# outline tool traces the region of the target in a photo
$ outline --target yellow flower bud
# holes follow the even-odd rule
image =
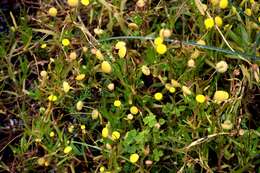
[[[115,45],[115,49],[119,49],[126,46],[126,43],[122,41],[121,41],[117,42],[117,44]]]
[[[94,109],[91,114],[93,120],[97,119],[99,115],[99,113],[97,109]]]
[[[64,81],[63,84],[63,90],[65,93],[69,92],[70,88],[71,88],[68,82]]]
[[[47,47],[47,44],[45,43],[41,45],[41,48],[44,49]]]
[[[252,16],[252,10],[248,8],[245,10],[245,14],[248,16]]]
[[[103,138],[107,138],[109,133],[109,131],[107,127],[106,127],[102,129],[102,136]]]
[[[155,37],[154,44],[157,46],[163,43],[163,39],[161,37],[157,37],[156,39]]]
[[[216,67],[216,69],[219,73],[223,73],[227,71],[228,67],[228,65],[225,61],[221,61],[217,63],[215,69]]]
[[[115,83],[112,83],[108,84],[107,88],[111,91],[113,91],[115,87],[114,84]]]
[[[184,96],[191,95],[192,93],[190,89],[188,87],[184,86],[183,85],[182,89]]]
[[[72,147],[71,146],[67,146],[66,148],[65,146],[64,152],[63,150],[64,154],[67,154],[71,152],[72,151]]]
[[[221,17],[220,16],[216,16],[215,19],[214,19],[217,26],[220,27],[223,25],[223,21]]]
[[[81,74],[77,75],[75,79],[78,81],[80,81],[84,79],[85,78],[85,74]]]
[[[151,75],[150,74],[150,70],[147,66],[143,65],[141,68],[143,74],[147,76]]]
[[[76,108],[79,112],[80,111],[83,109],[84,103],[82,101],[78,101],[76,104]]]
[[[52,94],[48,97],[49,102],[50,101],[53,102],[57,100],[57,96]]]
[[[50,137],[54,137],[55,135],[55,134],[52,130],[49,135]]]
[[[74,51],[70,53],[69,56],[70,60],[75,60],[77,57],[77,53]]]
[[[62,44],[63,46],[67,46],[70,45],[70,41],[67,39],[62,39]]]
[[[118,54],[120,58],[124,58],[126,54],[126,46],[125,48],[124,46],[120,48],[118,52]]]

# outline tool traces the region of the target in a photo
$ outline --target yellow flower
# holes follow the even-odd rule
[[[102,129],[102,137],[107,138],[108,136],[109,131],[107,127],[106,127]]]
[[[97,119],[99,115],[99,113],[97,109],[94,109],[91,114],[93,120]]]
[[[57,100],[57,96],[52,94],[48,97],[48,100],[53,102]]]
[[[78,81],[80,81],[84,79],[85,78],[85,74],[81,74],[77,75],[75,79]]]
[[[223,9],[227,8],[228,4],[228,0],[220,0],[219,5],[220,8]]]
[[[217,26],[220,27],[223,25],[223,21],[221,17],[220,16],[216,16],[215,19],[214,19]]]
[[[220,0],[212,0],[210,1],[213,6],[214,6],[218,5],[219,1]]]
[[[131,114],[132,114],[136,115],[139,111],[137,107],[136,106],[132,106],[130,109]]]
[[[252,10],[248,8],[245,10],[245,14],[248,16],[252,16]]]
[[[206,101],[206,97],[203,95],[200,94],[196,96],[196,101],[199,103],[204,103]]]
[[[49,134],[50,137],[54,137],[55,135],[55,134],[52,130]]]
[[[172,86],[176,88],[180,87],[181,86],[179,82],[173,79],[171,81]]]
[[[167,50],[167,49],[166,45],[162,44],[160,44],[156,46],[156,49],[157,53],[162,54],[164,54]]]
[[[158,92],[154,94],[154,98],[159,101],[163,99],[163,94],[159,92]]]
[[[229,97],[229,96],[228,92],[220,90],[218,91],[216,91],[213,98],[217,103],[220,103],[228,99]]]
[[[40,72],[41,77],[46,78],[48,74],[45,70],[44,70]]]
[[[193,59],[189,59],[187,63],[187,66],[191,68],[194,68],[195,66],[195,61]]]
[[[105,171],[105,167],[103,166],[101,166],[99,170],[101,173],[103,173]]]
[[[147,76],[151,75],[150,74],[150,70],[147,66],[143,65],[141,68],[143,74]]]
[[[217,63],[215,69],[216,67],[216,69],[219,73],[223,73],[227,71],[228,67],[228,65],[225,61],[221,61]]]
[[[115,45],[115,49],[119,49],[126,46],[126,43],[122,41],[121,41],[117,42],[117,44]]]
[[[135,153],[133,154],[131,154],[130,157],[130,162],[132,163],[136,163],[138,161],[139,157],[139,155]]]
[[[70,45],[70,41],[67,39],[62,39],[62,44],[63,46],[67,46]]]
[[[83,130],[86,128],[85,125],[81,125],[80,127],[82,131]]]
[[[124,58],[126,54],[126,46],[125,48],[124,46],[120,48],[118,52],[118,54],[120,58]]]
[[[260,15],[258,18],[258,22],[260,23]]]
[[[55,17],[57,14],[57,9],[55,7],[51,7],[48,12],[50,16]]]
[[[115,100],[114,103],[115,108],[116,107],[120,107],[121,105],[121,101],[119,100]]]
[[[161,29],[160,32],[160,37],[163,38],[168,38],[172,35],[172,31],[169,29]]]
[[[206,20],[205,18],[204,24],[207,30],[208,29],[209,30],[210,29],[214,26],[214,22],[213,18],[207,18]]]
[[[203,40],[201,39],[197,41],[197,44],[202,45],[206,45],[206,42]]]
[[[112,134],[111,138],[113,139],[111,140],[118,140],[120,137],[120,133],[117,131],[113,131]]]
[[[41,45],[41,48],[44,49],[47,47],[47,43],[46,45],[45,43]]]
[[[102,60],[104,60],[103,55],[100,50],[96,50],[95,54],[97,59]]]
[[[221,127],[226,130],[229,130],[233,128],[233,125],[231,121],[229,120],[225,120],[224,123],[221,124]]]
[[[132,114],[128,114],[127,117],[128,120],[132,120],[134,118]]]
[[[187,87],[186,86],[182,86],[182,89],[184,96],[191,95],[192,94],[191,90]]]
[[[43,166],[45,162],[46,161],[44,157],[42,157],[37,160],[38,165]]]
[[[74,129],[74,126],[72,124],[68,129],[69,133],[73,133]]]
[[[81,0],[81,4],[83,4],[85,6],[89,5],[89,0]]]
[[[173,93],[177,90],[173,87],[170,87],[169,90],[170,93]]]
[[[84,103],[82,101],[78,101],[76,104],[76,108],[79,112],[80,111],[83,109]]]
[[[156,39],[155,37],[154,44],[157,46],[163,43],[163,39],[161,37],[157,37]]]
[[[73,51],[69,54],[69,58],[72,60],[75,60],[77,57],[77,53],[74,51]]]
[[[114,84],[115,83],[111,83],[107,85],[107,88],[111,91],[113,91],[115,87]]]
[[[63,90],[65,93],[69,92],[70,88],[71,88],[68,82],[64,81],[63,84]]]
[[[105,73],[111,73],[112,72],[112,68],[109,62],[107,61],[103,61],[101,65],[101,71]]]
[[[78,6],[78,0],[68,0],[67,2],[69,6],[74,7]]]
[[[66,154],[70,153],[72,151],[72,147],[71,146],[67,146],[67,148],[66,146],[63,152]]]

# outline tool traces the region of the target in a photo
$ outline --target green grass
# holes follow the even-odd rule
[[[143,7],[140,6],[141,1],[114,1],[91,0],[89,5],[85,6],[80,3],[75,8],[59,1],[45,1],[40,4],[40,10],[29,16],[22,9],[20,15],[10,17],[6,13],[9,29],[9,33],[1,33],[0,40],[0,162],[1,172],[112,172],[237,172],[259,172],[260,158],[259,125],[259,63],[260,57],[259,32],[260,28],[259,13],[260,3],[248,1],[229,1],[228,7],[223,10],[207,1],[181,1],[167,0],[154,1],[146,0]],[[162,39],[167,48],[166,53],[160,54],[153,40],[159,37],[161,29],[171,32],[170,36]],[[205,18],[219,16],[223,19],[223,26],[215,26],[207,30],[204,24]],[[126,53],[123,58],[119,58],[117,44],[120,40],[125,43]],[[51,6],[58,10],[56,16],[51,17],[48,11]],[[245,12],[246,7],[252,10],[252,15],[248,16]],[[200,2],[207,6],[207,10],[204,14]],[[63,39],[67,39],[71,42],[66,46],[62,43]],[[105,70],[102,64],[105,60],[109,63]],[[81,73],[86,76],[80,80],[76,79]],[[156,93],[162,94],[162,99],[154,97]],[[216,91],[226,91],[217,97]],[[138,111],[129,110],[135,105]],[[134,161],[133,154],[138,154],[138,158]],[[114,104],[116,100],[120,101],[119,105]],[[207,44],[202,44],[199,40],[203,40]],[[76,52],[76,58],[71,56]],[[197,95],[203,95],[200,100]]]

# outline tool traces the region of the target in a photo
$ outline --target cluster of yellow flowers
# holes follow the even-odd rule
[[[117,42],[118,43],[114,46],[116,47],[114,48],[118,50],[118,54],[120,58],[124,58],[126,54],[127,49],[126,48],[126,43],[122,41],[121,41]]]

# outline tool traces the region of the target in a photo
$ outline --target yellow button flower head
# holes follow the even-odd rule
[[[136,115],[139,111],[137,107],[136,106],[132,106],[130,109],[131,114]]]
[[[84,103],[82,101],[78,101],[76,104],[76,108],[79,112],[80,111],[83,109]]]
[[[221,17],[220,16],[216,16],[215,19],[214,19],[217,26],[220,27],[223,25],[223,21]]]
[[[196,96],[196,101],[199,103],[204,103],[206,99],[207,98],[203,95],[200,94]]]
[[[162,44],[160,44],[156,46],[156,49],[157,53],[162,54],[166,53],[167,49],[166,45]]]
[[[102,129],[102,136],[103,138],[107,138],[109,133],[109,131],[107,127],[106,127]]]
[[[148,67],[145,65],[144,64],[141,68],[143,74],[147,76],[151,75],[150,74],[150,71],[149,67]]]
[[[248,7],[245,11],[245,14],[248,16],[252,16],[252,10],[249,8]]]
[[[112,68],[109,62],[107,61],[103,61],[101,65],[101,71],[105,73],[111,73],[112,72]]]
[[[84,125],[82,125],[80,126],[81,130],[83,130],[87,127]]]
[[[69,92],[70,88],[71,88],[68,82],[64,81],[63,84],[63,90],[65,93]]]
[[[130,162],[132,163],[136,163],[139,159],[139,155],[135,153],[133,154],[131,154],[130,157]]]
[[[170,87],[169,90],[170,93],[173,93],[177,90],[173,87]]]
[[[48,12],[50,16],[55,17],[57,14],[57,9],[55,7],[51,7]]]
[[[113,139],[111,140],[118,140],[120,137],[120,133],[117,131],[113,131],[112,134],[111,138]]]
[[[47,47],[47,44],[45,43],[41,45],[41,48],[44,49]]]
[[[154,44],[157,46],[163,43],[163,39],[161,37],[157,37],[156,39],[155,37]]]
[[[68,5],[72,7],[74,7],[78,6],[78,0],[67,0]]]
[[[115,108],[116,107],[120,107],[121,105],[121,101],[119,100],[115,100],[114,103]]]
[[[159,101],[163,99],[163,94],[159,92],[158,92],[154,94],[154,98]]]
[[[101,173],[103,173],[105,171],[105,167],[103,166],[101,166],[99,170]]]
[[[223,9],[227,8],[228,6],[228,0],[220,0],[219,5],[220,8]]]
[[[54,137],[55,135],[55,134],[52,130],[49,135],[50,137]]]
[[[67,39],[62,39],[62,44],[63,46],[67,46],[70,45],[70,41]]]
[[[228,92],[220,90],[219,90],[215,92],[213,99],[218,103],[220,103],[228,99],[229,97],[229,96]]]
[[[126,46],[125,48],[124,46],[120,48],[118,52],[118,54],[120,58],[124,58],[126,54]]]
[[[191,68],[195,68],[196,64],[195,66],[195,61],[193,59],[189,59],[187,63],[187,66]]]
[[[93,120],[97,119],[99,115],[99,113],[97,109],[94,109],[91,114]]]
[[[57,96],[52,94],[48,97],[49,102],[50,101],[53,102],[57,100]]]
[[[115,48],[115,49],[119,49],[126,46],[126,43],[122,41],[120,41],[116,43]]]
[[[206,20],[205,18],[204,24],[207,30],[208,29],[209,30],[210,29],[214,26],[214,22],[213,18],[207,18]]]
[[[215,69],[216,67],[216,71],[219,71],[217,72],[222,73],[226,72],[228,68],[228,63],[227,65],[226,61],[221,61],[217,63]]]
[[[66,154],[70,153],[72,151],[72,147],[71,146],[67,146],[67,148],[66,146],[63,152]]]
[[[81,4],[85,6],[88,6],[89,4],[89,0],[81,0]]]

